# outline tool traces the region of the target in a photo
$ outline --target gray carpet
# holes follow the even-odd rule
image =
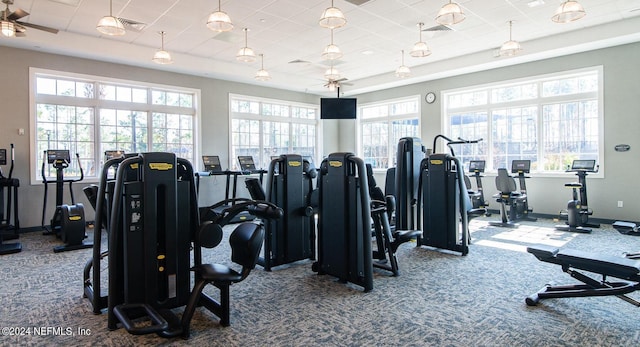
[[[463,257],[405,244],[397,251],[402,275],[393,278],[385,271],[375,269],[374,290],[364,294],[359,286],[340,283],[330,276],[318,275],[311,270],[311,260],[278,267],[269,273],[258,268],[244,281],[231,287],[231,327],[221,327],[215,317],[202,308],[196,310],[189,340],[161,338],[155,335],[133,336],[122,329],[108,331],[106,314],[94,315],[87,299],[82,299],[82,268],[91,253],[91,249],[55,254],[51,250],[58,240],[36,232],[24,234],[19,240],[23,245],[23,253],[0,256],[0,326],[27,329],[34,327],[62,328],[65,335],[51,329],[46,336],[0,336],[0,345],[89,345],[93,346],[172,345],[255,346],[562,346],[640,346],[640,331],[638,323],[638,308],[614,297],[557,299],[544,301],[536,307],[527,307],[523,299],[550,281],[558,283],[575,283],[559,266],[541,262],[523,250],[528,244],[543,243],[620,256],[626,251],[640,251],[640,238],[621,235],[608,225],[587,235],[554,231],[552,221],[526,222],[516,230],[489,227],[485,217],[472,221],[473,239],[469,254]],[[207,254],[208,261],[228,262],[228,243],[224,243]],[[206,291],[215,295],[216,291],[210,286]]]

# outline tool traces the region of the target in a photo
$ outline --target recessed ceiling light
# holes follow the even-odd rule
[[[374,51],[370,50],[364,50],[366,51],[362,51],[361,54],[366,55],[370,55],[374,54]]]

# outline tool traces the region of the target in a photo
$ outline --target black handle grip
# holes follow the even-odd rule
[[[284,214],[282,209],[272,204],[264,203],[258,203],[247,207],[247,211],[251,214],[261,218],[270,219],[280,219]]]

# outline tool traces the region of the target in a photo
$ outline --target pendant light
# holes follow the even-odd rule
[[[217,32],[224,32],[232,30],[234,26],[226,12],[221,11],[221,0],[219,2],[218,11],[211,13],[208,18],[206,26],[210,29]]]
[[[245,46],[241,48],[238,52],[236,56],[237,60],[244,62],[251,63],[255,61],[256,59],[256,55],[254,51],[249,46],[248,48],[247,39],[247,34],[249,30],[248,28],[243,28],[243,30],[245,34]]]
[[[345,25],[347,21],[342,11],[334,6],[332,0],[331,3],[331,7],[325,9],[319,21],[319,25],[324,28],[333,29],[341,27]]]
[[[424,24],[424,23],[420,22],[422,23],[418,23],[419,31],[419,42],[416,43],[410,53],[411,57],[424,57],[428,56],[432,53],[431,52],[428,46],[425,42],[422,41],[422,28]]]
[[[340,59],[343,55],[339,47],[333,43],[333,29],[331,29],[331,43],[325,47],[325,48],[322,54],[322,58],[325,60],[333,60]]]
[[[501,47],[499,53],[499,55],[504,57],[516,55],[522,49],[520,44],[516,41],[512,39],[512,25],[513,21],[509,21],[509,41],[506,41]]]
[[[395,71],[395,73],[396,77],[403,78],[409,77],[411,73],[409,67],[405,66],[404,63],[404,50],[402,50],[401,53],[401,64]]]
[[[117,18],[113,16],[112,11],[112,0],[110,0],[110,9],[109,16],[105,16],[100,19],[96,27],[96,28],[100,33],[111,36],[120,36],[125,35],[126,31],[121,21]]]
[[[161,35],[162,42],[160,50],[156,51],[152,59],[155,63],[162,64],[169,64],[173,63],[171,56],[168,52],[164,50],[164,39],[165,33],[166,32],[162,31],[158,33]]]
[[[268,71],[264,69],[264,61],[263,54],[259,54],[261,61],[261,69],[257,71],[256,76],[255,74],[255,79],[261,81],[267,81],[271,79],[271,77]]]
[[[330,68],[325,71],[324,77],[331,82],[331,81],[335,81],[341,78],[339,71],[332,65],[331,64]]]
[[[8,37],[14,37],[15,35],[15,28],[14,23],[8,20],[7,14],[10,12],[9,8],[9,4],[7,1],[6,6],[2,20],[0,22],[0,31],[3,36]]]
[[[582,5],[577,2],[579,1],[573,1],[569,0],[562,3],[557,9],[551,19],[557,23],[567,23],[575,21],[584,17],[586,13]]]
[[[454,3],[450,0],[449,3],[444,5],[439,11],[436,17],[436,22],[442,25],[451,25],[459,23],[463,21],[466,17],[461,8],[457,3]]]

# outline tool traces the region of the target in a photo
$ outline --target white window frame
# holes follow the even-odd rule
[[[515,107],[538,106],[537,123],[537,140],[538,144],[537,157],[543,158],[544,131],[543,122],[543,106],[555,103],[561,103],[582,100],[586,97],[591,97],[597,99],[598,105],[598,158],[596,163],[599,167],[599,171],[589,175],[594,178],[604,178],[604,168],[602,164],[605,160],[604,141],[604,78],[603,65],[595,66],[528,77],[441,91],[441,121],[443,133],[451,135],[451,126],[449,116],[452,111],[458,112],[478,112],[485,111],[488,118],[488,135],[482,139],[488,144],[487,165],[487,172],[492,173],[497,172],[497,168],[493,168],[493,154],[491,147],[493,131],[491,115],[494,110]],[[546,97],[542,97],[542,82],[586,73],[589,72],[596,72],[598,76],[598,90],[594,92]],[[522,100],[500,103],[491,103],[491,89],[517,84],[521,84],[526,82],[538,83],[538,97],[534,99]],[[452,109],[448,108],[448,95],[474,91],[487,91],[489,100],[487,104],[476,106],[463,107]],[[532,173],[541,177],[565,177],[575,173],[568,173],[563,170],[551,171],[545,171],[540,168],[531,168]]]
[[[368,123],[375,123],[386,122],[388,127],[388,134],[392,135],[392,127],[391,122],[395,120],[402,120],[417,119],[418,123],[417,127],[418,131],[415,137],[421,138],[422,126],[421,107],[422,107],[420,95],[409,96],[368,103],[364,103],[358,106],[357,129],[357,152],[360,157],[366,160],[365,155],[365,151],[363,141],[363,126]],[[374,107],[386,106],[390,108],[395,104],[405,103],[406,102],[415,102],[417,107],[416,113],[410,113],[398,115],[390,115],[379,117],[363,119],[362,117],[363,109]],[[373,168],[374,172],[382,172],[396,165],[395,160],[398,143],[389,135],[387,147],[388,146],[387,152],[388,156],[387,161],[387,168]]]
[[[83,74],[30,67],[29,72],[29,93],[30,99],[29,103],[30,121],[30,184],[42,184],[41,167],[37,165],[38,159],[42,158],[43,153],[39,153],[37,144],[38,140],[36,132],[37,103],[45,103],[93,108],[94,126],[94,160],[96,164],[94,173],[89,175],[88,168],[83,167],[84,173],[84,182],[98,182],[105,154],[100,151],[101,144],[100,139],[100,109],[133,110],[150,113],[166,113],[173,114],[187,108],[152,104],[151,91],[163,91],[189,94],[193,94],[193,104],[189,113],[193,115],[193,160],[199,159],[200,147],[200,134],[201,111],[200,107],[201,91],[197,89],[137,81],[119,79],[101,76]],[[48,77],[56,79],[66,79],[91,83],[96,86],[100,84],[119,85],[134,88],[148,89],[147,103],[124,102],[111,100],[100,100],[96,88],[94,90],[94,98],[82,98],[52,95],[38,95],[36,81],[38,77]],[[152,124],[147,123],[147,135],[150,139],[152,135]],[[75,153],[70,153],[72,162],[75,166]],[[148,140],[149,152],[152,147],[152,141]]]
[[[258,97],[246,95],[229,93],[228,97],[229,111],[229,144],[228,153],[229,162],[227,167],[231,170],[235,170],[239,169],[239,164],[234,154],[233,131],[232,127],[234,119],[249,120],[254,120],[259,121],[259,138],[259,147],[260,157],[254,158],[257,168],[268,169],[267,167],[260,168],[261,163],[271,161],[261,157],[264,153],[264,138],[262,123],[263,121],[272,122],[289,123],[289,137],[293,135],[291,127],[294,124],[307,124],[315,126],[314,157],[312,158],[315,165],[319,166],[322,153],[322,123],[320,119],[320,109],[318,104],[310,104],[286,100]],[[256,102],[260,104],[258,114],[248,113],[234,113],[232,105],[234,100],[244,100],[252,102]],[[273,116],[260,114],[263,109],[262,104],[287,106],[290,113],[286,116]],[[291,107],[299,107],[303,108],[314,109],[316,114],[315,119],[299,118],[292,117],[291,112]],[[289,141],[289,149],[288,153],[295,153],[291,145],[292,141]]]

